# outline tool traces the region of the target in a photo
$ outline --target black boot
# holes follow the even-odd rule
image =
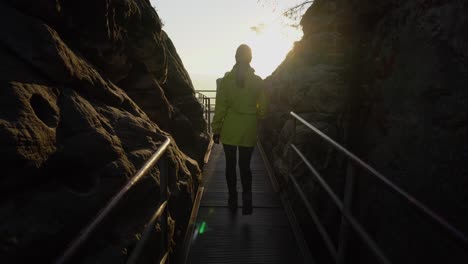
[[[251,215],[253,211],[252,202],[252,193],[250,192],[246,192],[248,193],[243,193],[243,203],[242,214],[245,215]]]
[[[228,206],[231,211],[231,212],[235,212],[237,210],[238,204],[237,192],[235,193],[229,194],[228,202]]]

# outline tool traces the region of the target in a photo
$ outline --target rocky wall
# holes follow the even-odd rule
[[[271,103],[269,116],[263,124],[262,140],[278,175],[287,182],[289,144],[292,140],[293,123],[288,115],[289,111],[295,111],[321,130],[356,153],[397,184],[433,209],[462,231],[468,234],[466,198],[463,189],[468,185],[466,163],[467,157],[467,111],[468,93],[465,89],[468,79],[466,58],[468,47],[466,11],[468,7],[463,1],[367,1],[363,0],[343,1],[317,1],[307,11],[302,20],[304,35],[280,66],[268,79]],[[363,171],[357,170],[356,196],[353,205],[353,212],[391,260],[397,263],[434,263],[438,262],[457,263],[468,258],[461,245],[445,235],[429,220],[410,209],[407,203]],[[294,128],[298,132],[294,141],[319,170],[335,191],[342,197],[345,182],[347,161],[344,157],[326,145],[300,123]],[[297,157],[293,163],[293,174],[297,177],[337,245],[340,219],[338,210]],[[359,238],[353,237],[349,251],[354,263],[377,263],[375,258],[363,247]],[[326,263],[330,260],[315,229],[311,227],[310,221],[304,220],[303,227],[313,239],[308,239],[318,259]],[[299,218],[308,219],[298,198],[292,196]]]
[[[167,152],[169,163],[175,173],[169,179],[170,203],[170,242],[173,247],[181,241],[201,174],[198,161],[202,161],[207,142],[206,125],[203,119],[201,106],[196,100],[190,78],[168,36],[163,30],[158,16],[147,0],[58,1],[48,0],[30,2],[2,0],[0,4],[0,58],[0,168],[0,259],[5,263],[51,262],[61,254],[69,242],[144,163],[168,136],[173,140]],[[91,240],[91,244],[80,255],[80,263],[124,263],[138,240],[145,224],[158,205],[159,195],[159,171],[155,168],[128,195]],[[157,247],[150,259],[157,254]]]

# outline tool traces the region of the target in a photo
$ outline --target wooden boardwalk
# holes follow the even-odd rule
[[[254,152],[251,165],[253,177],[253,205],[254,209],[252,215],[242,215],[241,185],[239,176],[237,185],[239,196],[239,207],[236,214],[231,213],[227,205],[228,192],[225,177],[225,162],[223,150],[221,145],[214,145],[212,151],[210,160],[204,169],[204,184],[205,188],[198,213],[195,232],[189,254],[188,263],[215,263],[219,264],[224,263],[304,263],[280,199],[279,194],[275,192],[262,159],[257,148]]]

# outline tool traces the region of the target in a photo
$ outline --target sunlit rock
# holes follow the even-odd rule
[[[191,210],[195,191],[200,179],[199,161],[203,159],[207,138],[201,107],[196,100],[190,79],[167,36],[162,30],[158,16],[147,0],[122,1],[4,1],[0,2],[1,53],[0,74],[0,147],[1,159],[0,189],[3,196],[0,205],[0,255],[4,263],[53,262],[76,235],[152,154],[167,136],[175,139],[167,151],[170,166],[176,171],[169,180],[170,200],[170,237],[173,245],[180,242]],[[154,169],[128,195],[80,255],[82,263],[118,263],[126,260],[150,216],[158,206],[159,194],[159,171]],[[152,253],[157,254],[156,246]]]

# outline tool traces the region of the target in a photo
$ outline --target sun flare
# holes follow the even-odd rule
[[[279,22],[273,22],[269,24],[263,24],[251,28],[252,31],[246,44],[247,44],[253,49],[253,57],[252,66],[256,69],[256,73],[260,76],[264,78],[271,74],[280,64],[285,58],[288,52],[292,49],[294,42],[300,39],[302,35],[301,30],[282,24]]]

